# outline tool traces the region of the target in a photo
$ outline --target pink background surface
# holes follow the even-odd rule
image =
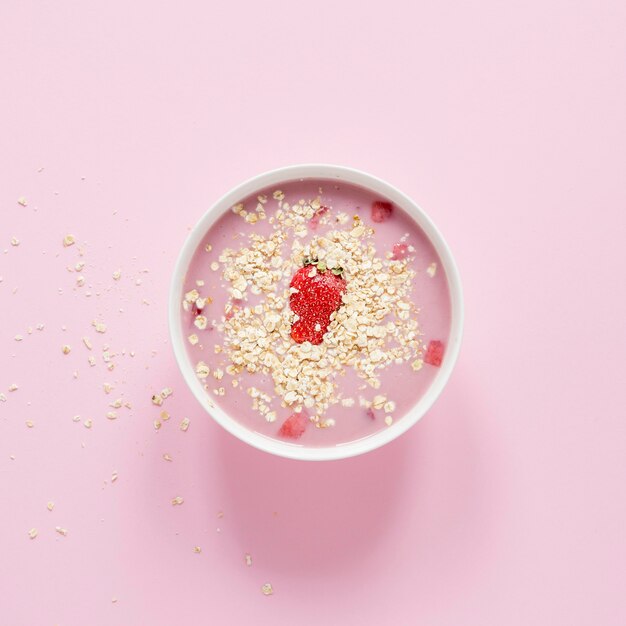
[[[0,389],[8,398],[0,404],[1,622],[10,626],[225,624],[623,625],[626,621],[626,546],[624,380],[626,280],[625,17],[623,2],[561,1],[500,2],[332,3],[71,2],[4,0],[0,6],[0,312]],[[431,214],[455,251],[466,289],[467,321],[464,347],[451,383],[429,415],[402,439],[366,457],[322,465],[294,463],[251,450],[220,430],[196,404],[177,373],[167,336],[166,303],[170,272],[188,229],[220,194],[250,175],[281,165],[308,161],[336,162],[372,171],[408,192]],[[168,384],[175,392],[165,406],[173,418],[155,433],[150,395]],[[84,251],[86,286],[75,288],[78,245],[64,249],[60,240],[71,231]],[[112,422],[104,418],[110,401],[123,395],[133,405]],[[101,357],[104,342],[117,354],[115,371],[107,371]],[[97,364],[89,368],[84,335],[92,337]],[[94,333],[90,322],[97,316],[109,326],[104,336]],[[91,431],[71,421],[74,414],[94,419]],[[272,582],[276,594],[265,598],[259,588]],[[184,416],[192,419],[188,433],[177,428]],[[186,499],[181,507],[169,504],[177,494]],[[101,387],[105,381],[116,385],[110,396]]]

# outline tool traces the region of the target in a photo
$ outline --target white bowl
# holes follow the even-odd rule
[[[450,376],[458,356],[463,328],[463,299],[459,274],[451,253],[441,234],[430,219],[414,201],[393,186],[371,175],[351,168],[322,164],[305,164],[285,167],[270,171],[243,182],[218,200],[204,215],[190,233],[177,260],[170,290],[169,315],[170,334],[175,355],[185,381],[204,409],[226,430],[248,444],[266,452],[285,457],[304,460],[333,460],[363,454],[390,442],[413,426],[430,408],[442,391]],[[328,447],[315,447],[299,446],[262,435],[245,427],[217,406],[208,407],[209,398],[196,374],[187,352],[183,332],[181,303],[185,277],[195,251],[214,222],[239,201],[266,188],[291,181],[311,178],[343,181],[363,187],[386,198],[406,211],[428,236],[440,258],[448,281],[451,303],[451,326],[445,360],[428,390],[408,413],[388,427],[366,438]]]

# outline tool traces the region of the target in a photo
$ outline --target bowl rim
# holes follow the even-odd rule
[[[449,379],[458,357],[463,333],[464,313],[463,295],[459,272],[451,252],[442,235],[430,218],[415,201],[391,184],[375,176],[351,167],[319,163],[307,163],[281,167],[260,174],[242,182],[223,195],[206,211],[189,233],[178,256],[170,285],[168,313],[170,337],[178,366],[187,385],[206,412],[227,431],[244,442],[258,449],[275,455],[293,459],[318,461],[343,459],[366,453],[385,445],[400,436],[420,420],[438,398]],[[364,438],[328,447],[311,447],[285,442],[260,434],[239,423],[214,403],[203,388],[188,357],[183,331],[181,303],[186,273],[195,252],[212,224],[235,204],[245,198],[268,187],[305,179],[338,180],[363,187],[370,191],[381,195],[406,211],[425,233],[437,252],[447,278],[451,304],[451,323],[445,358],[437,375],[424,394],[408,413],[388,427]]]

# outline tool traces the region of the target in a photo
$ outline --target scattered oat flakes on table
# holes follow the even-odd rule
[[[105,324],[96,320],[92,320],[92,325],[98,333],[104,333],[106,332],[107,328]]]

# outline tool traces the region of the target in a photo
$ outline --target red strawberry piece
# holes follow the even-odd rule
[[[444,346],[442,342],[438,340],[431,340],[428,345],[424,361],[429,364],[438,367],[441,365],[443,357],[444,351]]]
[[[366,411],[366,416],[375,421],[376,417],[374,410],[370,407],[368,407]]]
[[[202,314],[202,309],[198,308],[196,303],[194,300],[189,308],[189,325],[193,327],[195,320],[198,315]]]
[[[297,343],[302,343],[306,341],[311,341],[313,344],[312,339],[316,333],[314,323],[312,326],[310,322],[306,322],[303,320],[298,320],[292,325],[291,336]]]
[[[243,300],[233,298],[231,301],[232,306],[230,308],[225,314],[225,319],[228,320],[232,319],[237,311],[239,310],[240,306],[243,302]]]
[[[310,226],[313,230],[316,230],[322,216],[329,211],[329,208],[325,206],[321,206],[313,215],[309,222]]]
[[[403,243],[397,243],[393,245],[392,254],[392,260],[400,260],[405,259],[408,253],[408,245]]]
[[[329,270],[319,271],[315,265],[306,265],[296,272],[289,286],[299,291],[290,295],[290,308],[300,318],[292,325],[291,336],[298,344],[308,341],[314,344],[321,343],[330,323],[330,315],[342,305],[342,295],[345,290],[345,282],[343,278]]]
[[[382,201],[375,201],[372,203],[371,212],[372,220],[377,223],[385,222],[392,214],[393,210],[393,206],[390,202]]]
[[[280,436],[292,439],[299,439],[306,430],[307,422],[309,421],[307,415],[303,412],[298,413],[294,413],[287,418],[280,428],[278,433]]]

